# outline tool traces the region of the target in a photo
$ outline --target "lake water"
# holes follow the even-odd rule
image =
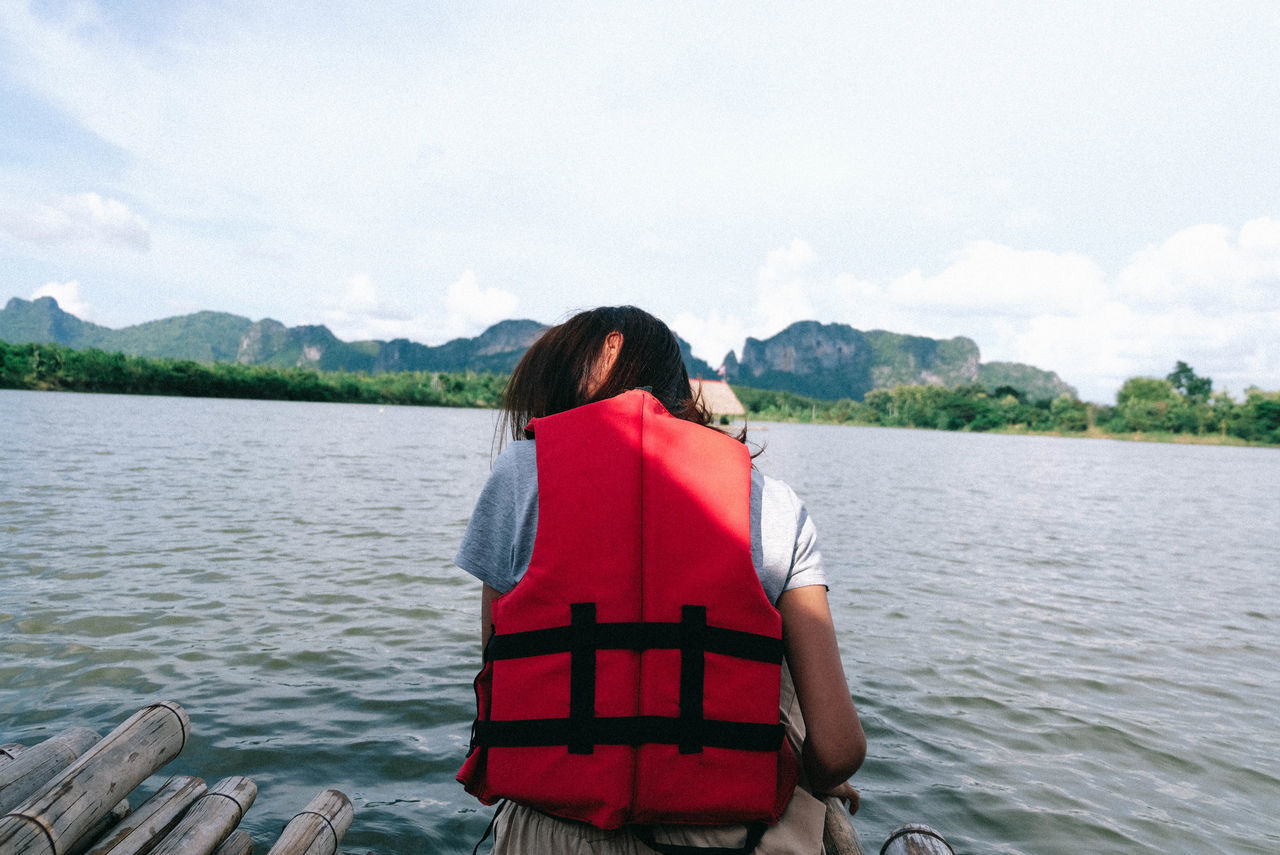
[[[1280,451],[800,425],[763,425],[751,435],[767,447],[757,466],[788,481],[805,500],[819,527],[845,666],[868,734],[870,757],[855,779],[864,799],[855,823],[869,853],[901,822],[927,821],[964,853],[1276,853],[1280,847]],[[33,743],[74,724],[105,732],[153,699],[174,699],[189,711],[195,733],[185,750],[148,787],[170,774],[249,775],[261,789],[243,824],[264,849],[318,790],[332,785],[351,797],[357,810],[343,852],[469,852],[491,816],[454,783],[474,712],[470,683],[478,663],[478,585],[452,566],[452,557],[490,463],[496,416],[486,411],[0,391],[0,740]]]

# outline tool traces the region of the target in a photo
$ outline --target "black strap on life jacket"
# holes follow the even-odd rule
[[[498,805],[484,833],[473,848],[472,855],[478,855],[479,846],[483,844],[494,831],[499,816],[508,803],[506,800],[502,800]]]
[[[653,829],[647,826],[632,827],[632,831],[636,838],[646,846],[664,855],[749,855],[759,844],[768,826],[763,823],[752,823],[746,827],[747,835],[743,845],[738,847],[700,846],[659,842],[655,839]]]
[[[784,737],[783,724],[707,720],[704,715],[705,656],[709,653],[774,664],[783,662],[783,644],[779,638],[707,625],[707,606],[683,605],[680,622],[635,622],[597,623],[595,602],[570,604],[570,625],[492,636],[484,654],[488,660],[507,660],[566,652],[570,654],[569,718],[477,721],[473,733],[473,746],[508,747],[565,745],[572,754],[591,754],[597,745],[677,744],[681,753],[699,753],[706,747],[759,751],[778,751]],[[679,718],[656,716],[597,717],[594,711],[596,687],[596,653],[600,650],[653,650],[658,649],[680,650]]]

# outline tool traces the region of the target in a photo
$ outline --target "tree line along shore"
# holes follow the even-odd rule
[[[1201,377],[1180,361],[1165,378],[1133,377],[1123,383],[1114,405],[1097,405],[1066,395],[1050,400],[1031,400],[1008,385],[990,391],[979,384],[950,387],[919,385],[872,390],[862,401],[816,399],[781,391],[732,386],[751,420],[802,422],[967,431],[989,431],[1252,445],[1280,445],[1280,394],[1251,387],[1240,402],[1224,391],[1213,392],[1210,378]],[[492,408],[499,405],[507,376],[493,373],[408,371],[372,374],[165,359],[151,359],[93,349],[78,350],[51,344],[10,344],[0,341],[0,388],[14,389],[379,404]]]

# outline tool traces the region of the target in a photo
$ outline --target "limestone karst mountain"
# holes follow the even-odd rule
[[[0,312],[0,339],[10,343],[47,342],[79,349],[92,347],[137,356],[366,372],[416,371],[509,371],[547,326],[532,320],[504,320],[475,336],[431,346],[403,339],[344,342],[323,325],[287,326],[273,319],[254,321],[237,315],[206,311],[113,329],[86,322],[62,310],[52,297],[29,301],[13,297]],[[982,363],[977,343],[964,336],[943,340],[876,330],[863,332],[845,324],[801,321],[764,340],[747,338],[740,357],[731,351],[722,360],[726,378],[733,383],[829,399],[850,398],[859,401],[871,389],[924,384],[953,386],[979,382],[991,390],[1010,386],[1032,401],[1076,392],[1055,373],[1027,365],[1003,362]],[[719,369],[693,355],[688,342],[680,342],[690,377],[716,377]]]

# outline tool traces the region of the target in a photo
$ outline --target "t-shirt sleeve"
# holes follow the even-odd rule
[[[753,556],[764,588],[771,601],[775,603],[783,591],[810,585],[828,585],[815,526],[804,504],[787,484],[752,470],[752,500]]]
[[[518,441],[507,447],[498,457],[474,509],[454,563],[485,584],[502,593],[509,592],[527,567],[532,553],[533,535],[536,530],[537,490],[535,445],[533,441]]]
[[[796,514],[797,531],[792,566],[783,590],[812,585],[828,585],[821,552],[819,548],[816,528],[803,503],[792,493],[797,503]]]

